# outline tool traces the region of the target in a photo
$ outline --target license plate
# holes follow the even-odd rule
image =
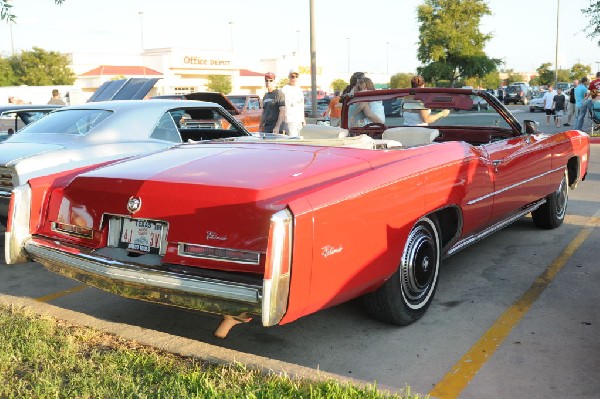
[[[161,243],[163,239],[164,224],[158,222],[141,219],[132,219],[122,218],[121,232],[119,240],[119,247],[133,251],[145,253],[158,254],[160,249]]]

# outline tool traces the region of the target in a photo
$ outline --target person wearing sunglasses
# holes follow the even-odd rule
[[[265,74],[265,84],[267,90],[263,98],[263,110],[259,126],[259,132],[268,133],[283,133],[282,127],[286,112],[285,101],[285,97],[281,90],[277,89],[275,85],[275,74],[269,72]]]
[[[299,72],[290,71],[288,77],[290,82],[280,90],[284,93],[285,99],[285,117],[284,130],[290,137],[299,137],[300,131],[305,124],[304,105],[304,94],[298,83]]]

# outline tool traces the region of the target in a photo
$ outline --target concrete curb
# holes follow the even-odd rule
[[[187,338],[175,336],[167,333],[126,324],[101,320],[91,316],[27,298],[0,294],[0,305],[8,307],[15,307],[41,315],[45,315],[81,326],[89,327],[100,331],[113,334],[128,340],[136,341],[141,344],[179,355],[189,357],[216,364],[228,364],[241,363],[248,367],[288,376],[292,378],[302,378],[315,382],[330,380],[346,383],[361,387],[374,386],[374,383],[351,378],[306,367],[286,362],[224,348]],[[394,392],[394,388],[376,385],[378,390]]]

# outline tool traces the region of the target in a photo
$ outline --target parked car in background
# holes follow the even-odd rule
[[[58,105],[49,105],[9,104],[0,106],[0,141],[6,140],[10,135],[15,133],[27,125],[37,120],[58,108],[62,107]]]
[[[181,95],[160,95],[152,97],[151,100],[160,99],[170,99],[189,100],[210,102],[218,104],[226,110],[237,120],[246,127],[249,132],[258,132],[262,110],[260,98],[258,95],[225,95],[221,93],[213,92],[195,92]]]
[[[330,98],[326,97],[322,98],[317,100],[317,113],[318,117],[323,117],[328,107],[330,102]],[[310,115],[312,111],[312,103],[309,99],[305,101],[304,110],[305,117],[311,116]]]
[[[124,158],[169,147],[190,140],[202,140],[235,136],[249,136],[249,132],[227,112],[217,104],[192,101],[165,100],[161,101],[107,101],[60,108],[34,123],[27,126],[0,144],[0,223],[6,224],[11,191],[34,177]],[[196,129],[180,125],[180,121],[184,115],[197,122]]]
[[[530,101],[529,106],[530,113],[531,112],[540,111],[544,111],[544,101],[543,99],[545,92],[540,92],[535,95],[535,97]]]
[[[531,213],[534,224],[544,229],[560,227],[565,217],[569,190],[586,177],[590,152],[588,134],[575,130],[544,135],[533,121],[519,122],[499,101],[484,91],[436,88],[361,91],[343,99],[342,128],[306,125],[298,139],[280,135],[241,137],[184,144],[81,173],[77,171],[33,179],[16,189],[12,199],[13,213],[5,236],[6,264],[16,264],[31,259],[55,272],[123,296],[224,315],[221,336],[237,321],[257,316],[264,327],[285,324],[309,314],[361,296],[367,312],[379,321],[404,326],[422,318],[434,299],[443,259]],[[403,126],[403,118],[386,118],[385,124],[348,127],[349,108],[393,98],[418,105],[445,116],[427,126]],[[473,93],[487,101],[491,109],[476,115],[471,113]]]
[[[471,95],[471,98],[473,102],[472,109],[478,111],[485,110],[489,109],[489,105],[487,101],[483,98],[477,95]],[[490,95],[494,95],[491,92]]]
[[[384,109],[384,113],[386,117],[402,117],[402,100],[398,98],[392,98],[394,99],[384,100],[382,101]]]
[[[504,98],[504,104],[520,103],[526,106],[533,97],[533,93],[529,85],[522,84],[513,84],[506,87]]]

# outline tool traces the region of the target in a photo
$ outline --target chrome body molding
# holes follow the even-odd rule
[[[566,168],[563,166],[550,170],[538,175],[506,187],[502,189],[485,195],[474,199],[467,202],[468,205],[472,205],[485,199],[489,198],[519,186],[550,174],[559,171],[563,170]]]
[[[59,243],[54,240],[34,236],[25,242],[25,248],[30,258],[40,263],[51,271],[121,296],[212,313],[237,315],[246,312],[260,315],[262,304],[262,285],[247,284],[161,270],[160,266],[152,268],[147,266],[113,259],[99,255],[88,249]]]
[[[467,247],[502,229],[510,224],[511,224],[527,214],[535,210],[546,202],[545,198],[528,205],[520,210],[520,211],[513,215],[492,225],[486,229],[474,234],[468,236],[460,240],[450,247],[444,256],[450,256]]]

